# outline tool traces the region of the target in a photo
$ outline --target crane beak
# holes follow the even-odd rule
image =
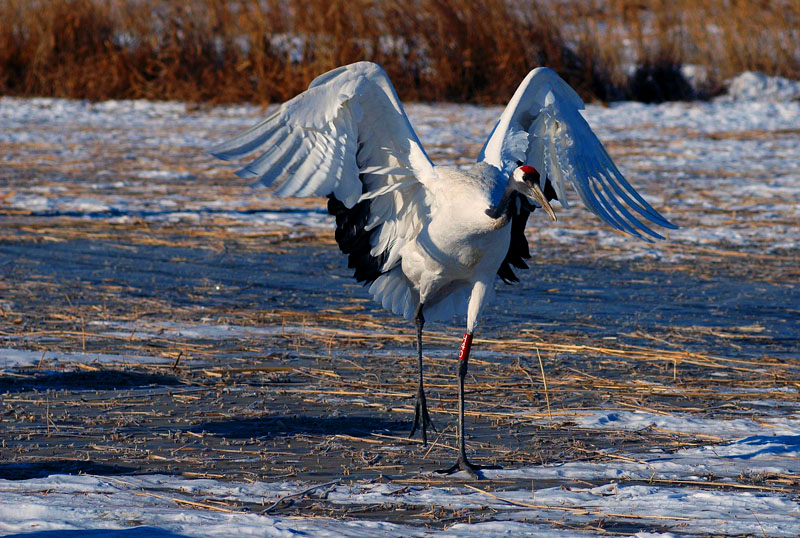
[[[553,221],[557,220],[556,215],[537,182],[532,182],[527,184],[530,188],[528,196],[534,200],[538,205],[544,209]]]

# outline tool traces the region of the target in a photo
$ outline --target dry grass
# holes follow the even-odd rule
[[[465,0],[417,0],[398,3],[379,0],[195,0],[191,2],[114,0],[0,0],[0,93],[97,99],[116,98],[180,99],[205,102],[282,101],[303,90],[314,76],[339,65],[366,59],[383,64],[404,99],[485,102],[504,102],[526,71],[541,64],[555,68],[587,99],[639,98],[645,101],[692,97],[692,90],[680,75],[680,66],[690,62],[707,68],[702,90],[709,94],[719,89],[724,79],[747,69],[800,78],[800,1],[767,2],[661,1],[555,2],[551,5],[493,0],[478,3]]]

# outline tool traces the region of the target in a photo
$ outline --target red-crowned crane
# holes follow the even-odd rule
[[[255,127],[211,149],[210,153],[225,160],[260,154],[236,174],[273,188],[279,196],[328,196],[328,210],[336,219],[335,237],[342,252],[347,255],[356,280],[369,286],[369,292],[383,307],[416,323],[419,376],[412,436],[419,426],[425,444],[430,421],[423,385],[422,333],[425,320],[450,320],[455,314],[466,315],[466,330],[458,354],[458,459],[454,466],[441,472],[465,471],[473,476],[480,467],[467,460],[464,431],[464,385],[472,339],[481,311],[491,297],[497,275],[506,282],[519,281],[511,267],[528,268],[523,259],[531,257],[524,231],[529,214],[540,206],[555,220],[549,201],[557,198],[566,208],[566,186],[571,184],[587,208],[613,227],[641,238],[662,238],[639,219],[643,218],[665,228],[676,228],[648,204],[624,178],[579,112],[585,105],[573,89],[550,68],[533,69],[519,86],[485,143],[474,166],[468,170],[434,165],[424,150],[385,71],[375,63],[361,62],[334,69],[316,78],[306,91],[285,103]]]

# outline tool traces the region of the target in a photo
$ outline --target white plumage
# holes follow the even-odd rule
[[[329,196],[329,210],[337,217],[337,242],[348,257],[358,280],[370,284],[369,291],[386,310],[416,321],[420,372],[414,431],[419,423],[426,442],[426,426],[430,425],[422,382],[421,333],[425,319],[450,319],[455,314],[467,314],[467,329],[459,361],[460,396],[459,461],[450,471],[461,469],[473,473],[478,467],[466,461],[463,432],[463,383],[471,339],[481,311],[492,294],[497,275],[508,281],[517,280],[510,266],[526,267],[522,259],[530,257],[524,235],[525,220],[535,207],[543,207],[555,218],[548,200],[555,198],[567,206],[567,187],[570,183],[587,208],[613,227],[639,237],[662,238],[641,221],[646,220],[664,227],[675,228],[646,202],[623,177],[578,111],[585,106],[579,96],[552,70],[540,67],[530,72],[518,88],[483,147],[475,166],[467,172],[433,164],[419,141],[384,70],[374,63],[361,62],[332,70],[314,80],[308,90],[290,100],[254,128],[211,149],[212,154],[226,160],[259,154],[236,174],[254,179],[283,196]]]
[[[571,183],[586,207],[615,228],[642,238],[640,231],[659,239],[664,238],[639,221],[630,209],[654,223],[667,228],[676,228],[653,209],[627,182],[579,112],[585,105],[576,92],[552,70],[547,68],[538,68],[531,71],[519,86],[477,158],[510,173],[518,161],[532,165],[540,172],[542,185],[547,179],[551,181],[560,202],[567,208],[566,184]]]

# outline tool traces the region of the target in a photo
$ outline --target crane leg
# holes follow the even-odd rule
[[[464,410],[465,402],[464,387],[465,379],[468,369],[468,362],[472,339],[472,333],[467,332],[464,336],[459,352],[458,377],[459,398],[458,409],[458,432],[457,430],[459,455],[456,463],[452,466],[446,469],[438,470],[436,472],[442,474],[451,474],[460,471],[465,471],[473,478],[479,478],[477,471],[484,469],[496,469],[500,467],[496,466],[484,466],[473,464],[469,461],[466,455],[464,419]]]
[[[419,379],[416,397],[414,423],[408,438],[412,438],[418,427],[421,429],[423,442],[423,446],[427,446],[427,427],[429,426],[435,431],[437,431],[429,415],[424,391],[423,380],[422,334],[422,330],[424,325],[424,317],[422,313],[423,305],[420,303],[415,312],[415,323],[417,331],[417,341],[418,361]]]

